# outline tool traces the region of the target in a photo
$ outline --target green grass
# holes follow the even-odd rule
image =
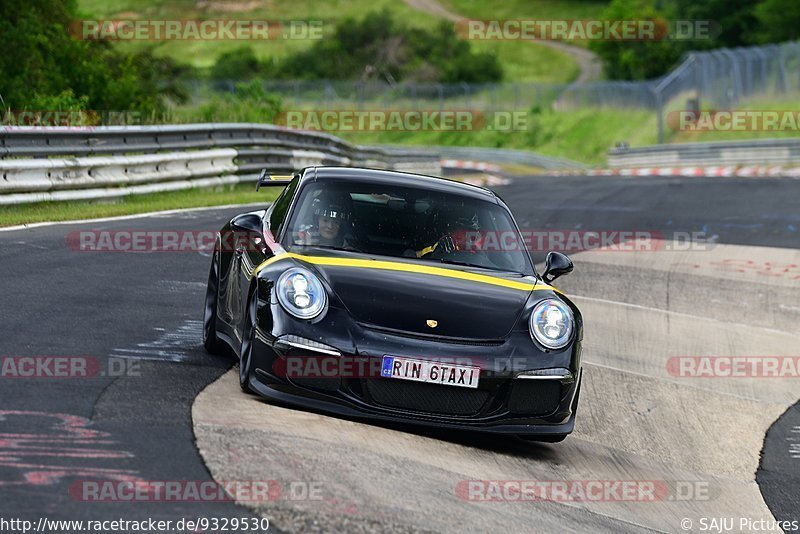
[[[535,148],[530,149],[545,155],[569,158],[583,163],[604,165],[607,160],[607,151],[619,142],[625,142],[632,146],[643,146],[657,143],[657,119],[653,112],[638,110],[600,109],[584,109],[577,111],[572,111],[544,114],[539,126],[542,133]]]
[[[496,20],[528,19],[547,20],[565,20],[598,18],[609,3],[609,0],[504,0],[500,2],[488,2],[484,0],[438,0],[442,5],[452,12],[475,19]]]
[[[91,19],[181,20],[188,19],[250,19],[283,21],[323,20],[323,35],[331,34],[337,22],[349,17],[360,18],[369,12],[388,9],[398,21],[411,26],[431,29],[441,21],[432,15],[415,10],[398,0],[337,0],[322,2],[314,0],[281,1],[265,2],[246,0],[235,2],[223,0],[211,0],[205,3],[191,0],[79,0],[79,8],[82,18]],[[210,68],[220,55],[250,43],[259,58],[263,60],[283,58],[290,54],[310,47],[315,41],[306,39],[275,39],[269,41],[199,40],[169,41],[157,43],[145,41],[121,41],[114,44],[121,49],[130,52],[154,45],[156,54],[201,68]],[[577,76],[578,67],[570,57],[540,45],[507,41],[471,41],[475,51],[495,51],[500,58],[506,75],[504,81],[569,82]],[[240,7],[239,11],[219,9],[224,5]]]
[[[434,145],[453,146],[473,146],[527,150],[550,156],[570,159],[589,164],[602,165],[606,163],[607,151],[617,143],[623,141],[632,146],[654,144],[657,140],[655,113],[646,111],[634,110],[586,109],[577,111],[545,112],[534,114],[528,114],[527,130],[506,132],[485,130],[454,132],[439,132],[435,131],[413,132],[384,131],[378,132],[344,132],[337,134],[354,143],[365,144],[381,143],[428,146]]]
[[[349,2],[345,0],[320,2],[312,0],[298,0],[290,2],[267,2],[247,0],[236,1],[214,0],[205,3],[192,0],[79,0],[79,10],[85,18],[96,19],[177,20],[231,19],[240,20],[263,20],[284,22],[295,21],[323,21],[323,35],[330,34],[338,21],[348,17],[361,18],[367,11],[388,9],[398,21],[403,21],[418,27],[433,28],[437,23],[437,19],[429,15],[419,13],[407,7],[404,3],[391,0],[378,0]],[[244,45],[251,44],[257,56],[262,60],[285,57],[289,54],[309,47],[315,40],[277,38],[263,41],[225,40],[199,40],[169,41],[157,43],[156,53],[203,68],[212,66],[220,55]],[[132,51],[145,47],[154,46],[152,42],[122,41],[114,44],[123,50]],[[232,6],[227,9],[220,6]]]
[[[642,146],[657,143],[657,123],[655,113],[650,111],[632,110],[599,109],[595,108],[572,111],[548,111],[525,115],[527,122],[525,130],[507,132],[482,129],[473,131],[325,131],[355,144],[393,144],[427,146],[433,145],[454,146],[473,146],[527,150],[555,157],[565,158],[589,164],[605,164],[607,151],[618,142],[625,142],[632,146]],[[175,109],[170,118],[172,122],[183,123],[210,121],[270,122],[268,118],[252,106],[238,105],[234,103],[220,108],[210,107],[211,116],[203,113],[206,108],[184,106]],[[421,109],[438,109],[435,102],[428,106],[421,105]],[[393,108],[405,109],[402,105]]]
[[[439,0],[442,5],[452,12],[472,19],[487,20],[593,20],[602,18],[602,13],[608,4],[610,0],[504,0],[500,2],[487,2],[483,0]],[[588,46],[588,41],[577,40],[570,43],[584,47]]]
[[[549,156],[565,158],[592,165],[605,165],[607,161],[607,151],[620,141],[634,147],[657,144],[657,119],[654,111],[630,109],[587,109],[555,112],[546,110],[538,114],[528,114],[528,130],[515,132],[495,132],[483,130],[463,132],[348,132],[340,134],[351,142],[363,144],[378,143],[415,145],[474,146],[528,150]],[[800,137],[800,131],[731,131],[684,132],[671,130],[665,117],[665,143],[676,143]],[[800,106],[800,95],[794,98],[780,97],[762,97],[738,106],[736,110],[787,110],[796,113]],[[680,103],[686,100],[677,99],[669,109],[673,110],[682,109]]]
[[[568,54],[534,43],[510,41],[487,40],[479,41],[470,41],[474,49],[478,51],[495,53],[504,69],[504,82],[568,83],[576,79],[579,73],[579,66]]]
[[[528,150],[555,157],[565,158],[592,165],[606,164],[608,150],[621,141],[633,147],[657,144],[657,119],[654,111],[631,109],[587,108],[582,110],[562,111],[545,111],[527,114],[527,128],[522,131],[505,132],[482,130],[457,132],[413,131],[328,132],[357,144],[393,144],[425,146],[437,145],[452,146],[474,146]],[[666,128],[665,139],[666,143],[675,143],[795,137],[800,136],[800,131],[679,132]],[[798,110],[799,96],[793,99],[765,97],[737,107],[742,110],[794,110]],[[178,109],[174,118],[182,123],[198,117],[197,113],[188,109]],[[244,121],[252,119],[254,110],[231,108],[230,113]],[[675,99],[669,110],[678,110],[685,99]],[[421,109],[438,109],[436,101],[427,106],[422,104]]]
[[[243,204],[273,201],[279,192],[278,188],[271,188],[255,192],[254,184],[238,184],[231,186],[129,196],[118,199],[101,201],[82,201],[44,202],[20,205],[3,206],[0,210],[0,227],[27,224],[48,221],[61,221],[119,216],[175,209],[235,204]]]

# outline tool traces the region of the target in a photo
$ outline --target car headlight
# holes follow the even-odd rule
[[[298,268],[291,268],[283,273],[278,280],[276,291],[278,300],[282,307],[290,314],[301,319],[311,319],[318,316],[325,308],[327,304],[327,295],[318,277],[306,269]]]
[[[551,349],[561,349],[569,343],[573,329],[573,317],[570,308],[561,301],[554,299],[547,299],[538,303],[532,311],[530,319],[530,331],[532,336],[545,347]]]

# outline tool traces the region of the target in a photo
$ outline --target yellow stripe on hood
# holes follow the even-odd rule
[[[540,290],[550,290],[561,293],[558,289],[546,284],[537,284],[506,279],[498,277],[433,266],[390,261],[320,256],[309,256],[287,252],[273,257],[261,263],[254,271],[254,276],[269,265],[283,259],[292,258],[312,264],[319,265],[377,269],[425,274],[452,278],[499,286],[523,291]]]

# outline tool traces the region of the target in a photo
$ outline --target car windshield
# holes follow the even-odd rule
[[[529,275],[533,274],[533,268],[518,231],[508,211],[496,202],[474,198],[469,196],[411,187],[353,182],[312,183],[304,186],[294,210],[282,243],[288,248],[320,247],[441,264],[453,264]]]

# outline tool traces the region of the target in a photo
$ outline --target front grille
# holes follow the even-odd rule
[[[481,390],[434,384],[406,381],[384,378],[366,379],[369,394],[377,404],[414,411],[455,415],[472,415],[477,413],[489,398],[489,393]]]
[[[555,412],[560,403],[562,390],[561,381],[555,380],[517,379],[513,384],[509,400],[509,410],[513,413],[538,416],[545,416]]]

